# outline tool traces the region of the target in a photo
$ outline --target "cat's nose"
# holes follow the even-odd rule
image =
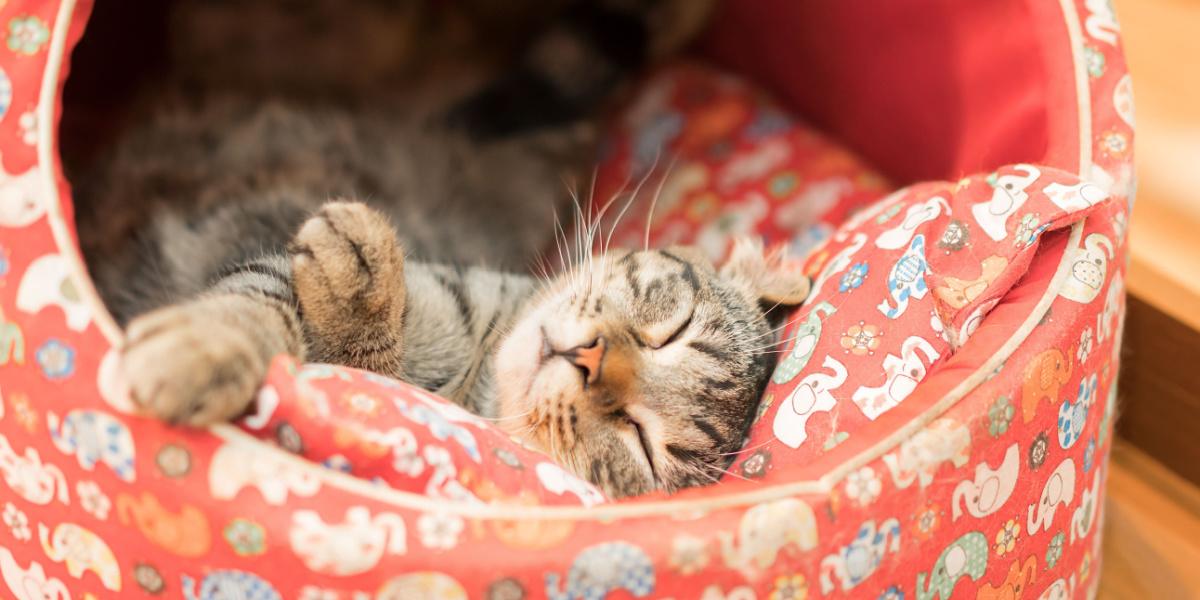
[[[594,384],[600,378],[603,361],[606,351],[606,341],[602,336],[598,336],[589,343],[579,345],[569,350],[557,353],[565,358],[581,371],[586,385]]]

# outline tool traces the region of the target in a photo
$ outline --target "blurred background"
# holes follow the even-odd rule
[[[1101,598],[1200,598],[1200,458],[1200,0],[1112,0],[1120,20],[1129,67],[1133,77],[1137,117],[1136,163],[1139,188],[1131,224],[1131,258],[1128,277],[1129,302],[1121,379],[1120,442],[1115,446],[1110,474]]]

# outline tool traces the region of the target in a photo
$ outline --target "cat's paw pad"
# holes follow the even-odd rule
[[[207,317],[207,313],[188,306],[171,306],[142,316],[130,323],[122,349],[121,372],[128,385],[131,399],[141,412],[174,424],[201,426],[230,420],[242,414],[252,401],[265,376],[266,364],[260,357],[253,339],[244,331]]]
[[[351,314],[360,317],[389,318],[403,303],[403,253],[394,231],[382,214],[362,203],[338,201],[326,203],[318,213],[305,222],[291,244],[294,283],[307,319],[328,317],[342,319]]]

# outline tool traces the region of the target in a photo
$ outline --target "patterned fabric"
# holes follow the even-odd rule
[[[275,360],[255,414],[236,426],[189,432],[133,416],[114,369],[116,330],[95,297],[73,242],[69,193],[54,151],[66,58],[84,29],[90,2],[11,0],[0,6],[0,438],[0,595],[18,600],[129,598],[365,599],[684,598],[721,599],[1086,597],[1095,593],[1124,301],[1125,234],[1131,193],[1132,104],[1115,19],[1103,1],[922,5],[949,27],[980,27],[950,63],[939,45],[898,45],[894,55],[872,57],[887,69],[858,69],[861,52],[825,52],[809,61],[811,43],[854,43],[895,29],[892,4],[728,3],[715,34],[762,22],[741,50],[795,47],[796,53],[765,51],[746,69],[837,135],[819,135],[747,84],[705,68],[683,65],[651,77],[613,124],[596,188],[610,195],[643,180],[647,202],[636,201],[613,238],[640,247],[650,222],[650,244],[693,239],[718,257],[734,232],[755,231],[792,246],[821,284],[814,301],[795,313],[753,437],[720,485],[614,503],[482,421],[408,386],[352,370]],[[882,100],[844,82],[856,76],[878,87],[901,76],[963,103],[925,137],[894,138],[890,133],[927,124],[911,85]],[[799,383],[811,377],[846,381],[827,398],[812,387],[815,416],[802,427],[774,428],[784,405],[797,406]],[[844,140],[898,177],[930,171],[953,182],[912,184],[879,203],[886,184],[834,140]],[[869,402],[871,419],[854,394],[906,374],[915,380],[899,403]],[[796,82],[814,81],[814,72],[830,84],[798,103]],[[1006,156],[966,169],[994,146]],[[1002,8],[1021,16],[988,28]],[[904,346],[909,350],[922,364],[912,376]],[[978,77],[1022,84],[976,86]],[[1102,201],[1082,181],[1091,181],[1110,198]],[[897,73],[896,54],[912,61]],[[980,127],[991,117],[1006,127]]]

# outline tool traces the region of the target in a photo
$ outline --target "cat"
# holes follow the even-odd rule
[[[808,293],[809,280],[754,241],[741,241],[719,269],[693,248],[607,251],[576,262],[545,282],[514,272],[553,240],[554,210],[568,206],[559,174],[584,163],[595,138],[590,115],[657,46],[656,9],[681,2],[614,2],[572,2],[566,18],[535,40],[514,69],[456,96],[443,89],[409,104],[346,108],[227,95],[161,111],[156,119],[125,137],[92,175],[77,180],[81,239],[100,292],[126,331],[120,366],[134,401],[145,412],[174,423],[200,426],[237,417],[247,410],[273,356],[280,354],[374,370],[428,389],[488,418],[616,497],[714,482],[740,447],[772,365],[770,307],[799,305]],[[113,208],[133,197],[147,214],[144,223],[117,235],[102,226]],[[626,27],[617,44],[604,29]]]

